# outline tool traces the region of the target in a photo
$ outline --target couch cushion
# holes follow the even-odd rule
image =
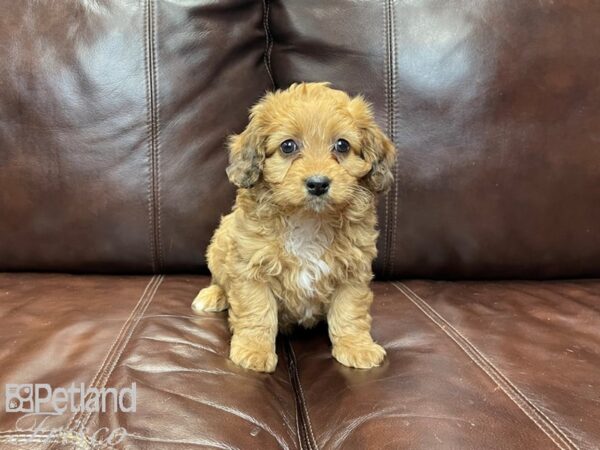
[[[128,433],[118,448],[183,449],[212,447],[225,448],[297,448],[294,398],[285,363],[281,363],[274,375],[259,374],[241,369],[228,360],[229,334],[225,314],[192,315],[190,305],[197,291],[209,281],[203,277],[118,277],[12,274],[0,274],[0,384],[2,391],[0,398],[0,448],[95,448],[93,438],[100,440],[122,427]],[[25,413],[5,412],[5,383],[46,383],[55,388],[83,384],[87,387],[130,388],[136,382],[136,412],[88,414],[72,413],[23,417]],[[118,442],[121,436],[115,433],[114,438]]]
[[[274,375],[259,374],[240,369],[228,360],[229,335],[225,313],[191,315],[190,302],[209,278],[195,276],[115,277],[26,274],[1,274],[0,279],[0,383],[46,383],[55,388],[84,383],[86,387],[125,388],[136,382],[137,412],[75,413],[24,418],[22,413],[0,413],[0,448],[88,448],[111,431],[126,429],[123,446],[152,449],[223,448],[473,448],[533,448],[593,449],[599,445],[600,398],[597,384],[600,377],[600,281],[465,283],[414,281],[402,283],[374,283],[373,335],[389,352],[383,367],[365,371],[346,368],[332,359],[325,326],[279,341],[279,364]],[[0,404],[5,406],[6,392],[2,390]]]
[[[378,275],[391,277],[532,278],[600,275],[600,165],[597,160],[600,143],[600,52],[600,2],[427,0],[423,1],[272,0],[271,5],[271,30],[273,46],[270,58],[277,87],[285,87],[295,81],[331,81],[335,86],[354,93],[363,92],[374,104],[378,120],[395,141],[399,150],[395,186],[381,202],[379,212],[382,231],[376,268]]]
[[[475,283],[414,282],[396,285],[409,300],[433,321],[477,364],[535,421],[565,447],[585,449],[597,448],[600,444],[600,319],[600,280],[579,280],[579,281]]]
[[[291,366],[300,408],[301,437],[307,448],[338,449],[344,448],[477,449],[487,448],[590,449],[600,446],[600,333],[600,281],[584,281],[541,283],[512,282],[498,283],[452,283],[416,281],[406,283],[376,284],[373,314],[373,335],[387,349],[388,358],[382,367],[368,371],[356,371],[332,362],[325,328],[296,337],[287,348],[293,359]]]
[[[204,0],[86,1],[49,2],[0,0],[0,152],[0,270],[26,270],[128,272],[195,271],[204,266],[204,251],[221,214],[230,208],[234,194],[224,172],[228,156],[223,144],[226,134],[241,131],[246,124],[248,107],[271,85],[262,57],[265,45],[262,3],[249,0]]]

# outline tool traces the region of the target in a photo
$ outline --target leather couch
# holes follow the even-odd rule
[[[0,0],[0,404],[7,402],[6,383],[43,383],[56,387],[82,383],[95,388],[136,386],[136,412],[76,412],[23,419],[23,413],[0,411],[0,448],[267,449],[600,449],[600,280],[600,200],[600,2],[580,0],[414,0],[52,0]],[[373,335],[389,352],[383,367],[367,371],[347,369],[332,359],[324,326],[278,341],[279,366],[272,376],[236,368],[227,358],[229,334],[225,314],[192,315],[190,304],[198,290],[209,283],[203,253],[220,216],[230,209],[234,192],[225,175],[225,137],[244,128],[248,107],[268,90],[299,81],[327,80],[352,93],[364,93],[374,106],[379,123],[394,140],[399,151],[393,188],[379,203],[381,237],[376,269]],[[119,444],[103,442],[107,430],[127,430]]]

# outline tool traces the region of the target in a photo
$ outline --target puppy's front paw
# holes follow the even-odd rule
[[[371,340],[365,342],[348,340],[344,339],[340,339],[333,345],[332,354],[335,359],[342,364],[349,367],[364,369],[372,368],[381,365],[386,355],[385,349]]]
[[[230,359],[236,364],[244,368],[261,372],[274,372],[277,364],[278,358],[276,353],[271,349],[272,345],[268,343],[264,343],[248,340],[243,340],[243,338],[234,338],[232,340],[230,352]]]
[[[194,300],[192,306],[193,311],[197,313],[208,312],[219,312],[227,309],[228,305],[224,290],[219,285],[212,284],[209,287],[202,289]]]

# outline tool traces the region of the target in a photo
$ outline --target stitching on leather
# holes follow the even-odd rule
[[[387,99],[388,129],[389,136],[393,141],[395,133],[394,101],[395,97],[394,60],[394,42],[395,40],[394,33],[393,0],[386,1],[386,10],[387,22],[386,35],[387,63],[388,67],[387,74],[387,86],[388,94]],[[386,272],[389,278],[392,274],[392,269],[393,263],[392,259],[395,223],[393,217],[395,217],[396,206],[394,202],[397,189],[397,173],[396,164],[394,164],[394,182],[392,186],[392,190],[388,193],[387,200],[390,205],[391,214],[387,214],[387,238],[386,261]]]
[[[164,260],[162,244],[162,215],[161,168],[161,144],[160,146],[161,138],[160,103],[160,86],[158,74],[158,10],[154,7],[155,2],[151,1],[152,11],[151,18],[153,22],[152,32],[153,46],[153,62],[155,102],[154,114],[156,127],[155,125],[156,179],[156,199],[157,221],[157,234],[156,238],[158,253],[159,270],[162,270],[164,266]]]
[[[481,368],[529,418],[560,448],[578,448],[565,433],[540,410],[535,405],[532,401],[497,368],[476,347],[442,316],[423,299],[403,283],[391,283],[401,292],[419,309],[449,336],[467,355],[476,365]]]
[[[156,57],[157,38],[156,33],[156,15],[154,5],[154,0],[147,0],[145,4],[144,13],[145,38],[144,42],[145,48],[147,112],[148,152],[149,170],[148,195],[150,238],[150,244],[152,255],[153,272],[160,272],[163,266],[163,261],[161,240],[160,191],[160,171],[159,162],[160,154],[159,137],[160,123],[158,98],[158,83]]]
[[[482,353],[464,336],[451,324],[423,299],[403,283],[393,283],[393,285],[426,316],[463,350],[468,357],[487,375],[492,379],[495,383],[538,427],[545,434],[561,449],[574,449],[579,450],[578,446],[545,414]]]
[[[153,272],[157,272],[157,266],[154,235],[153,204],[153,166],[152,157],[153,153],[152,132],[152,125],[151,87],[150,76],[148,75],[149,61],[150,60],[147,41],[148,41],[148,10],[149,0],[147,0],[144,6],[144,54],[145,74],[146,104],[146,127],[148,136],[147,147],[148,173],[147,189],[148,211],[149,242],[152,267]]]
[[[99,377],[121,341],[124,334],[140,307],[149,289],[155,282],[158,276],[152,276],[133,309],[121,328],[117,336],[109,348],[109,350],[106,355],[93,378],[90,382],[90,387],[95,386]],[[67,425],[67,430],[72,430],[74,425],[81,415],[80,413],[75,413]],[[84,397],[85,402],[86,397]]]
[[[389,100],[389,82],[388,78],[389,68],[389,59],[388,36],[389,32],[388,19],[388,0],[386,0],[384,4],[384,31],[386,52],[384,62],[384,96],[385,102],[384,109],[386,117],[386,130],[389,134],[390,126],[390,117],[388,108]],[[384,246],[381,257],[382,257],[381,271],[383,276],[385,276],[387,267],[387,259],[389,243],[389,228],[388,224],[389,220],[389,191],[385,195],[384,202],[385,210],[384,208],[385,218],[381,222],[385,227],[385,234],[382,242]]]
[[[298,377],[298,384],[300,395],[302,402],[301,404],[304,411],[305,416],[305,420],[303,422],[305,428],[307,432],[306,436],[307,443],[311,449],[318,449],[314,435],[312,427],[311,420],[307,408],[306,402],[302,385],[299,379],[299,374]],[[294,365],[295,370],[297,371],[296,365]],[[291,351],[293,352],[293,348]]]
[[[393,0],[389,0],[390,42],[390,64],[391,102],[390,108],[391,120],[391,126],[390,137],[394,142],[396,139],[396,117],[395,117],[397,93],[396,92],[395,62],[396,48],[396,35],[394,9],[394,5]],[[397,226],[398,204],[398,195],[399,189],[397,155],[393,166],[394,177],[393,190],[394,188],[393,216],[394,218],[390,228],[391,238],[391,245],[389,249],[389,272],[390,276],[394,276],[396,249]]]
[[[126,336],[121,342],[120,348],[114,358],[105,366],[100,380],[98,380],[98,385],[93,387],[104,388],[117,365],[129,342],[137,325],[152,301],[161,284],[164,279],[164,275],[160,275],[155,283],[140,306],[138,312],[132,321]],[[87,412],[82,418],[80,425],[75,431],[84,431],[91,417],[92,412]]]
[[[269,24],[270,16],[270,5],[269,0],[263,0],[263,25],[265,33],[265,40],[264,61],[267,72],[271,82],[272,88],[275,89],[276,87],[272,71],[271,62],[271,56],[273,45],[273,39]]]
[[[307,439],[307,429],[304,422],[301,418],[303,414],[297,398],[295,395],[294,399],[296,404],[296,409],[295,413],[296,419],[296,429],[299,442],[301,449],[310,449],[311,446]],[[292,382],[292,387],[296,395],[294,385]],[[288,371],[289,369],[289,361],[288,363]],[[291,374],[288,375],[291,377]]]
[[[311,448],[317,448],[316,442],[313,431],[310,418],[307,407],[304,393],[301,381],[299,375],[297,367],[297,360],[293,348],[290,342],[289,346],[292,357],[294,362],[293,367],[298,388],[301,401],[301,405],[303,409],[305,418],[304,423],[307,428],[308,433],[307,436],[307,440]]]
[[[90,383],[90,387],[103,387],[108,379],[126,346],[137,324],[147,308],[149,304],[163,280],[165,276],[153,276],[147,285],[127,320],[125,322],[94,377]],[[78,412],[72,418],[67,426],[67,431],[71,432],[76,431],[78,433],[85,429],[85,426],[91,417],[91,413]],[[105,372],[110,367],[110,373]]]
[[[392,23],[393,19],[392,14],[392,0],[386,0],[384,4],[385,8],[384,14],[385,26],[385,46],[386,50],[384,75],[385,89],[385,105],[387,134],[393,139],[394,131],[394,122],[393,99],[394,94],[393,77],[393,53],[392,36],[393,32]],[[385,251],[383,257],[384,261],[382,271],[384,275],[390,276],[391,272],[390,267],[392,247],[391,235],[393,227],[391,210],[393,211],[394,206],[392,202],[392,191],[386,192],[385,203],[385,223],[386,227],[385,244]],[[395,191],[397,181],[395,178],[392,188]]]
[[[29,435],[25,436],[16,435],[14,436],[4,436],[0,437],[0,442],[4,442],[13,444],[17,446],[21,446],[26,443],[43,444],[47,444],[51,445],[63,442],[58,438],[34,438]]]
[[[290,383],[294,392],[295,412],[296,431],[298,438],[299,444],[301,449],[310,448],[310,445],[307,443],[305,434],[306,430],[303,423],[301,425],[301,416],[302,414],[298,400],[296,396],[297,395],[292,376],[290,365],[291,364],[289,352],[288,352],[286,347],[288,338],[284,338],[286,342],[282,346],[284,354],[286,358],[286,364],[288,368],[288,376],[290,380]]]
[[[295,366],[296,362],[295,357],[291,352],[291,345],[288,338],[285,338],[284,350],[287,358],[288,374],[294,394],[294,398],[296,406],[296,417],[298,436],[300,447],[302,449],[312,450],[312,445],[308,438],[309,431],[306,425],[306,421],[305,416],[307,416],[306,410],[303,408],[301,395],[298,388],[299,378]]]
[[[10,442],[20,446],[19,441],[26,443],[49,444],[48,448],[52,448],[56,444],[70,444],[75,445],[77,449],[86,450],[94,449],[93,440],[89,436],[83,433],[73,433],[72,431],[64,430],[59,432],[47,431],[34,431],[36,432],[20,431],[10,435],[0,436],[0,442]],[[109,450],[115,448],[112,446],[103,445],[95,447]]]
[[[313,449],[318,450],[318,446],[315,439],[310,419],[302,386],[297,368],[297,360],[291,342],[286,337],[284,348],[285,349],[288,362],[288,372],[291,384],[294,390],[297,409],[297,421],[299,419],[304,431],[299,433],[300,444],[303,448],[302,441],[303,440],[309,450]]]

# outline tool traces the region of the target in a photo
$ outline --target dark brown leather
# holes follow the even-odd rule
[[[500,277],[537,278],[597,275],[600,265],[600,166],[598,159],[600,120],[600,4],[596,2],[532,1],[510,0],[483,2],[436,0],[420,2],[337,0],[271,1],[271,27],[273,46],[270,58],[277,87],[284,87],[298,80],[327,80],[353,93],[363,92],[374,103],[380,123],[394,139],[399,151],[395,185],[380,207],[381,236],[376,271],[380,277]]]
[[[204,264],[204,251],[221,214],[230,209],[234,193],[224,174],[227,156],[223,143],[226,135],[244,129],[248,107],[271,85],[263,60],[265,45],[262,4],[251,0],[193,1],[94,2],[82,1],[50,2],[1,0],[0,35],[0,238],[0,270],[43,270],[117,272],[199,271]]]
[[[325,327],[280,340],[278,369],[273,376],[246,371],[228,361],[229,333],[224,313],[193,315],[189,307],[192,297],[209,279],[196,276],[91,276],[4,274],[0,276],[0,387],[7,383],[48,383],[55,387],[66,387],[74,382],[99,387],[124,387],[137,384],[137,412],[51,416],[31,442],[31,434],[15,426],[21,414],[0,412],[0,448],[92,448],[91,439],[98,430],[125,428],[129,436],[117,448],[145,449],[218,448],[354,449],[375,448],[446,449],[518,448],[541,449],[592,449],[600,446],[600,391],[597,385],[600,378],[600,280],[553,282],[414,282],[374,283],[373,335],[389,352],[384,366],[368,371],[345,368],[332,359]],[[59,427],[62,433],[49,438],[46,433]],[[0,406],[5,404],[4,389],[0,390]]]
[[[448,323],[454,324],[455,329],[446,328],[446,333],[461,344],[480,354],[471,356],[474,360],[481,359],[482,369],[500,377],[498,384],[529,412],[540,427],[554,428],[553,436],[566,447],[594,448],[599,446],[600,400],[600,296],[600,283],[597,279],[540,283],[533,282],[467,283],[439,283],[412,282],[400,287],[409,299],[424,308],[430,307]]]
[[[328,80],[352,93],[362,92],[374,103],[377,119],[395,140],[400,150],[394,189],[380,203],[381,233],[376,271],[379,277],[559,277],[600,274],[600,168],[597,151],[600,141],[600,5],[594,2],[522,1],[467,2],[462,0],[411,2],[363,0],[218,0],[70,1],[0,0],[0,270],[21,270],[131,273],[198,272],[204,267],[204,251],[220,215],[230,209],[233,191],[225,176],[225,135],[243,129],[248,106],[274,84],[280,88],[299,80]],[[449,449],[517,448],[586,450],[600,448],[600,280],[525,282],[448,282],[418,281],[374,283],[373,334],[389,353],[384,366],[368,371],[347,369],[332,359],[325,326],[278,341],[279,366],[273,376],[245,371],[228,361],[229,335],[225,313],[193,316],[189,304],[209,278],[195,275],[112,276],[0,273],[0,449],[100,449],[91,439],[123,426],[128,436],[117,448],[166,450],[201,448],[365,449],[370,448]],[[60,414],[48,417],[36,432],[23,430],[22,414],[4,412],[6,383],[47,383],[60,388],[77,382],[96,387],[122,387],[137,383],[137,413]]]
[[[199,289],[207,285],[207,277],[160,276],[128,277],[10,274],[0,274],[0,392],[0,448],[59,448],[70,448],[69,440],[84,438],[80,448],[95,448],[90,439],[107,437],[103,427],[113,430],[124,426],[129,436],[117,448],[143,449],[222,448],[297,448],[294,399],[285,364],[281,363],[274,375],[244,371],[228,360],[229,334],[225,313],[194,316],[189,305]],[[90,387],[128,387],[136,382],[137,402],[135,413],[81,415],[67,414],[52,416],[38,429],[35,439],[26,429],[35,423],[33,418],[17,423],[21,413],[5,413],[5,383],[46,383],[55,388],[82,383]],[[62,432],[52,438],[47,434],[58,429]],[[35,418],[39,427],[43,417]]]
[[[333,363],[325,329],[298,337],[290,344],[297,364],[292,373],[298,380],[297,392],[302,405],[302,438],[311,443],[307,448],[332,449],[353,448],[461,449],[506,448],[549,449],[592,449],[600,446],[600,387],[600,281],[535,282],[467,283],[417,282],[376,284],[373,317],[373,335],[388,351],[388,358],[382,367],[368,371],[356,371]]]
[[[471,4],[461,0],[414,3],[339,0],[294,2],[277,0],[265,2],[196,0],[182,4],[162,0],[139,3],[108,2],[93,6],[85,2],[42,3],[28,0],[5,5],[0,30],[0,54],[0,144],[0,269],[129,272],[197,271],[205,267],[204,251],[220,215],[230,208],[233,191],[225,176],[226,155],[224,137],[244,127],[248,107],[271,86],[270,74],[279,88],[299,80],[327,80],[353,93],[363,92],[374,103],[378,120],[394,139],[400,151],[395,186],[380,205],[381,234],[375,272],[381,277],[522,277],[537,278],[596,275],[600,266],[600,211],[600,167],[595,159],[600,125],[599,57],[596,48],[600,8],[592,4],[508,1]]]

